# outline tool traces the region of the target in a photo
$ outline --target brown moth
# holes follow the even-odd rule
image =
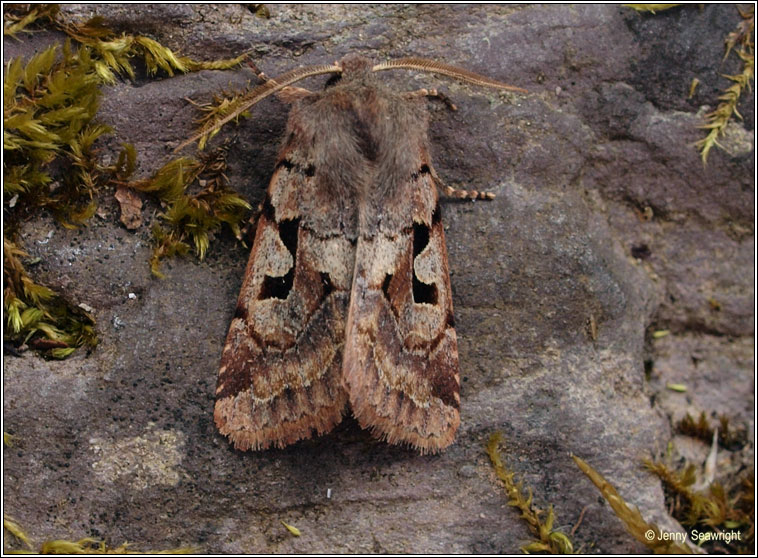
[[[240,450],[280,447],[330,431],[350,408],[360,425],[391,444],[409,444],[423,453],[435,453],[451,444],[460,422],[459,372],[447,256],[437,190],[439,182],[429,156],[425,96],[440,96],[433,90],[398,94],[381,85],[374,72],[390,69],[416,69],[450,76],[469,83],[509,90],[520,90],[461,69],[424,59],[409,58],[373,65],[363,57],[349,56],[334,64],[297,69],[265,83],[249,93],[234,112],[215,124],[216,129],[273,92],[292,104],[286,134],[258,221],[255,238],[219,370],[214,418],[218,428]],[[289,86],[302,78],[325,73],[342,74],[338,82],[319,93]],[[449,196],[491,199],[491,194],[443,188]]]

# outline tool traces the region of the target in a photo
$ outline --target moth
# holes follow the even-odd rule
[[[350,409],[360,425],[391,444],[407,444],[424,453],[435,453],[451,444],[460,423],[459,368],[447,257],[438,192],[462,198],[492,198],[489,194],[443,187],[429,156],[427,96],[441,96],[434,90],[395,93],[377,79],[376,72],[393,69],[412,69],[450,76],[468,83],[514,91],[525,91],[444,63],[418,58],[405,58],[374,65],[361,56],[348,56],[333,64],[301,68],[268,80],[247,94],[234,111],[215,124],[216,129],[273,92],[292,105],[282,145],[258,221],[254,242],[222,356],[217,385],[214,417],[217,428],[240,450],[280,447],[331,431]],[[299,79],[322,74],[336,74],[322,93],[291,86]]]

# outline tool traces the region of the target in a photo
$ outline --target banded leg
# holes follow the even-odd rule
[[[404,96],[409,99],[420,97],[429,97],[438,99],[444,103],[450,110],[457,111],[456,105],[445,94],[440,92],[436,89],[429,89],[423,88],[415,91],[406,92]]]
[[[495,198],[495,194],[491,192],[482,192],[475,190],[458,189],[444,184],[432,166],[430,169],[431,175],[435,183],[444,196],[460,199],[469,199],[474,200],[478,199],[483,200],[492,200]]]

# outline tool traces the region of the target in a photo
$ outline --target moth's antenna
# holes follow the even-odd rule
[[[236,108],[219,120],[209,122],[197,133],[177,147],[173,152],[177,152],[191,143],[219,129],[224,125],[234,119],[254,105],[270,95],[298,81],[312,76],[330,73],[342,73],[342,67],[336,65],[322,65],[299,68],[286,73],[274,79],[269,79],[242,97],[234,103]]]
[[[500,82],[472,72],[467,70],[433,60],[421,58],[410,57],[408,58],[402,58],[377,64],[372,69],[373,72],[394,69],[414,69],[427,72],[445,75],[456,79],[476,85],[497,88],[503,90],[527,93],[527,90]]]

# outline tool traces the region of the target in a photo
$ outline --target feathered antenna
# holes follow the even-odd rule
[[[177,147],[173,152],[178,152],[191,143],[210,134],[219,129],[225,124],[236,118],[245,111],[268,96],[298,81],[312,76],[330,73],[341,73],[342,69],[338,64],[312,66],[295,69],[276,78],[268,80],[251,91],[247,94],[235,101],[233,110],[226,115],[219,119],[210,121],[203,126],[200,131]]]
[[[444,75],[469,83],[476,85],[497,88],[503,90],[527,93],[528,91],[524,89],[506,84],[480,75],[467,70],[433,60],[421,58],[409,57],[389,61],[377,64],[372,68],[373,72],[394,69],[412,69]]]

